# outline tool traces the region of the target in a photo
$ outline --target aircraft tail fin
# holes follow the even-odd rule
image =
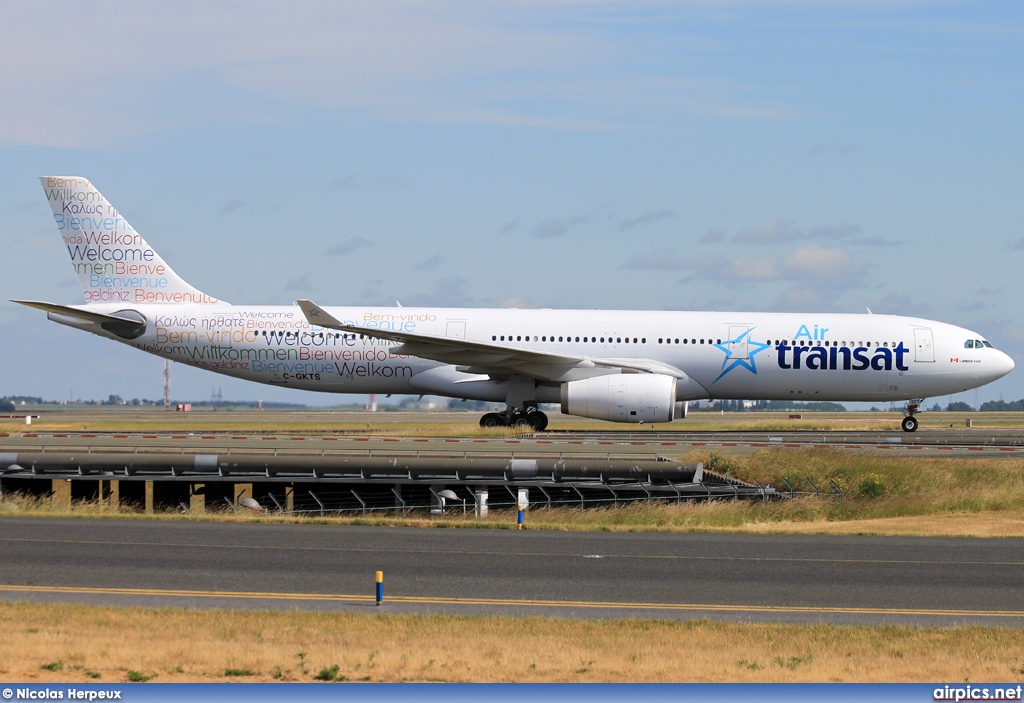
[[[224,303],[191,286],[176,274],[87,179],[80,177],[45,176],[40,179],[60,234],[67,249],[87,303]]]

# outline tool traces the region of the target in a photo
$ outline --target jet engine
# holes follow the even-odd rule
[[[561,412],[566,414],[616,422],[632,423],[651,422],[663,423],[673,421],[676,402],[676,378],[661,374],[609,374],[561,384]]]

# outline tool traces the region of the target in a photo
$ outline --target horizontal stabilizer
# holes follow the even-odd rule
[[[141,335],[146,329],[146,319],[133,311],[126,311],[125,315],[130,314],[136,317],[132,318],[115,314],[105,314],[86,309],[38,301],[11,300],[11,302],[42,310],[54,315],[72,318],[99,325],[105,330],[124,338],[131,339]]]

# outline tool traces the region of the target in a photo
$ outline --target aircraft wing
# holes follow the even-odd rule
[[[298,300],[297,303],[310,324],[322,327],[400,343],[397,352],[450,364],[464,365],[473,373],[518,373],[548,381],[570,380],[574,370],[601,369],[625,369],[636,372],[665,374],[680,379],[687,378],[686,374],[677,368],[659,361],[647,359],[617,359],[592,357],[516,347],[502,343],[484,342],[416,333],[346,325],[309,300]]]

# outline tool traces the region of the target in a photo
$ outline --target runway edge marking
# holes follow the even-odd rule
[[[704,604],[646,603],[512,599],[468,598],[388,595],[387,603],[453,605],[498,605],[530,607],[592,608],[642,610],[706,611],[723,612],[736,611],[770,613],[813,613],[953,616],[1024,618],[1024,611],[880,608]],[[0,592],[31,593],[60,593],[90,595],[130,595],[156,597],[176,597],[229,598],[304,601],[347,602],[374,602],[373,595],[218,591],[86,587],[36,586],[0,584]]]

